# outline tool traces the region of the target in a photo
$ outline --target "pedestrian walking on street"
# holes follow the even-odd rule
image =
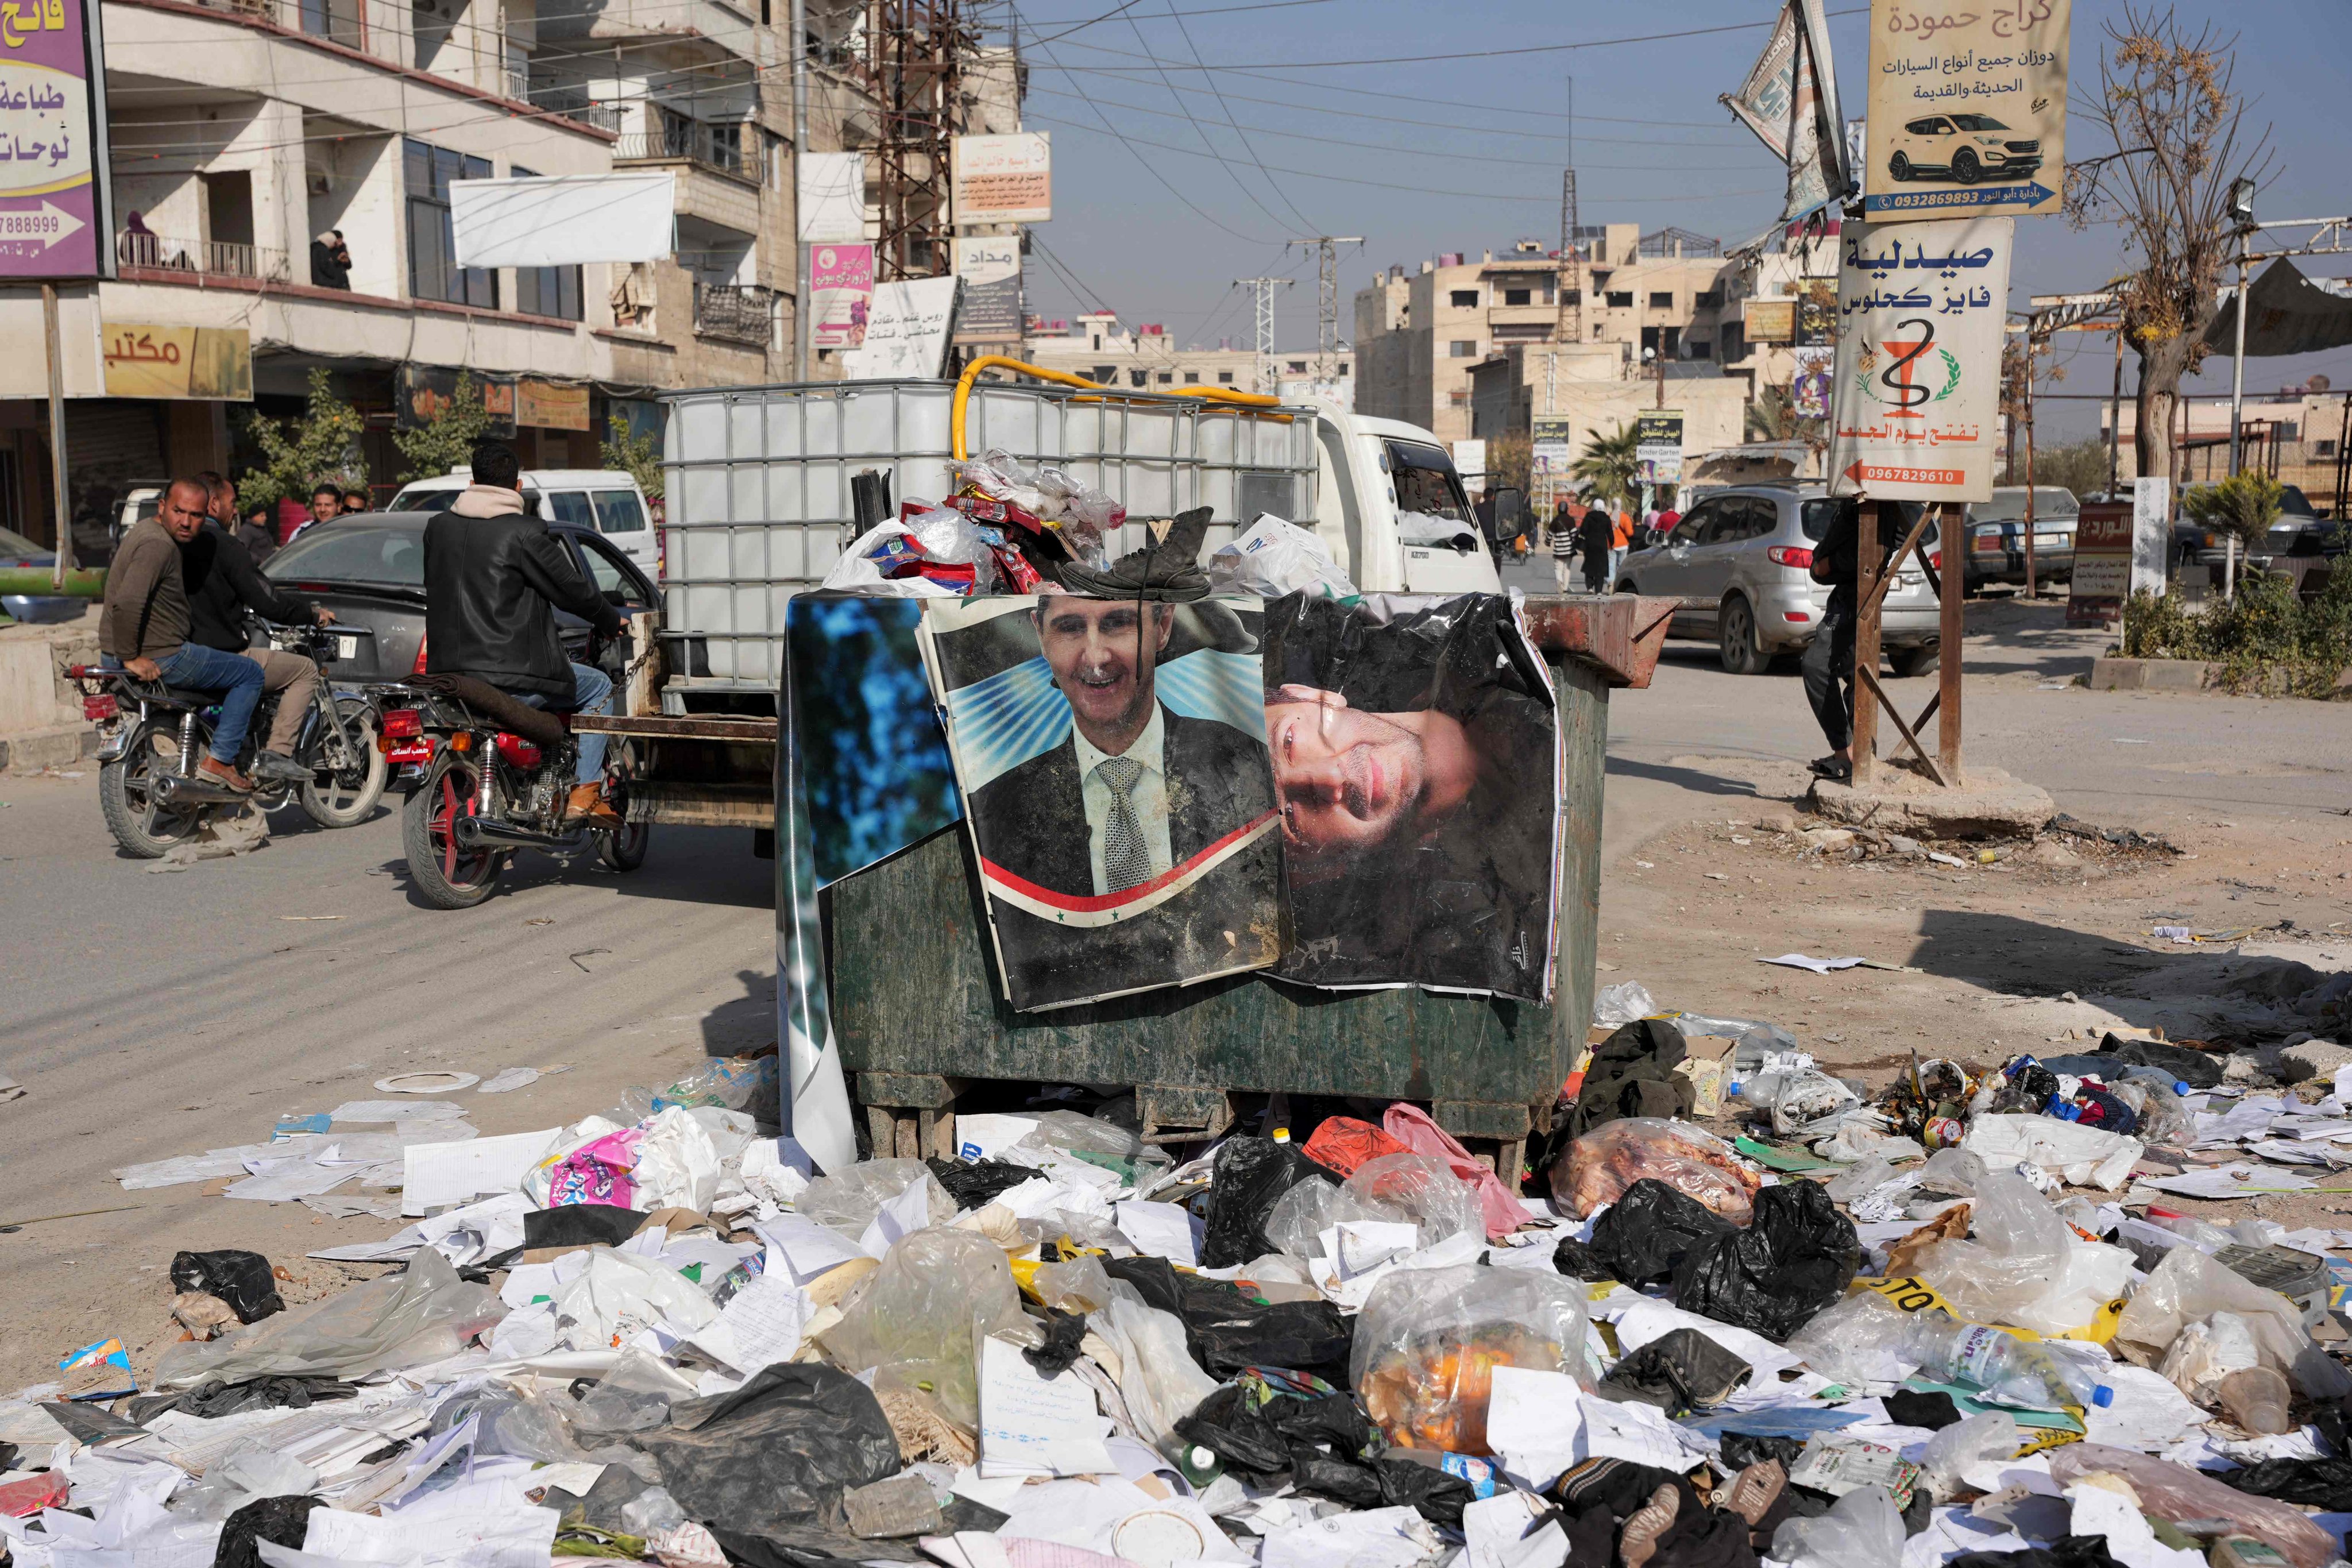
[[[1858,611],[1858,505],[1850,500],[1842,504],[1813,552],[1810,573],[1812,582],[1832,587],[1823,617],[1801,659],[1805,694],[1831,749],[1828,754],[1811,763],[1811,771],[1818,776],[1841,781],[1851,779],[1856,622]]]
[[[1577,547],[1577,535],[1589,508],[1580,500],[1571,498],[1558,504],[1549,525],[1549,547],[1552,557],[1556,592],[1563,595],[1572,593],[1571,564]]]
[[[1612,543],[1617,523],[1605,504],[1595,504],[1588,508],[1579,528],[1580,547],[1582,555],[1586,592],[1595,594],[1609,592],[1612,582]]]
[[[1621,504],[1614,521],[1608,563],[1608,577],[1612,589],[1624,557],[1631,546],[1635,531],[1635,520],[1630,502]]]

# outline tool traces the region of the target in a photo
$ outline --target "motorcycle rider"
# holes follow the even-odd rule
[[[209,487],[211,503],[207,519],[181,548],[183,577],[189,601],[192,642],[252,659],[263,668],[265,692],[281,692],[268,736],[254,762],[256,776],[290,783],[304,783],[312,775],[291,755],[305,715],[309,712],[320,670],[313,661],[299,653],[250,647],[244,614],[248,608],[274,622],[330,624],[335,616],[299,595],[280,592],[257,570],[247,548],[229,531],[235,517],[235,492],[224,478],[208,470],[197,477]]]
[[[551,613],[558,606],[585,620],[605,639],[619,636],[624,619],[576,567],[541,520],[527,512],[520,489],[520,465],[514,451],[499,442],[482,442],[472,454],[472,483],[425,528],[427,674],[463,674],[483,680],[533,707],[609,713],[613,684],[601,669],[569,661]],[[604,795],[601,775],[607,738],[596,732],[578,735],[578,763],[563,819],[617,828],[623,820]]]

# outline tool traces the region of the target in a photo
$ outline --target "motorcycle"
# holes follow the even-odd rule
[[[485,683],[462,676],[434,676],[412,680],[387,696],[379,746],[409,784],[403,813],[403,840],[412,880],[427,903],[445,910],[474,907],[492,897],[515,850],[528,847],[564,858],[593,847],[602,863],[616,873],[641,867],[649,847],[650,822],[625,822],[627,757],[619,744],[607,754],[607,795],[625,819],[619,827],[562,820],[574,778],[579,746],[565,715],[532,709]]]
[[[201,775],[197,769],[219,719],[219,693],[145,681],[117,667],[75,666],[67,672],[82,691],[84,716],[99,727],[100,804],[110,832],[124,851],[139,858],[160,858],[201,830],[222,809],[254,804],[268,813],[298,801],[310,819],[325,828],[351,827],[371,816],[386,787],[391,767],[376,744],[380,710],[365,689],[337,689],[324,675],[316,684],[290,754],[310,773],[303,781],[257,779],[254,792],[242,795]],[[266,626],[273,648],[301,653],[324,666],[336,657],[338,628]],[[274,721],[281,693],[269,692],[257,708],[236,766],[247,773]]]

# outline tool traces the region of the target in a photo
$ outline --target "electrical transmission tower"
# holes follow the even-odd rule
[[[1255,307],[1255,353],[1256,357],[1258,390],[1270,395],[1277,389],[1274,367],[1274,330],[1273,300],[1275,288],[1290,286],[1292,279],[1279,277],[1260,277],[1235,280],[1235,286],[1251,289]]]
[[[1555,344],[1581,341],[1581,300],[1583,272],[1578,236],[1578,203],[1576,174],[1572,167],[1563,170],[1561,205],[1561,236],[1559,250],[1559,275],[1557,285],[1558,316],[1555,335]]]
[[[880,228],[877,248],[877,281],[944,275],[952,268],[950,194],[951,138],[960,126],[961,64],[978,43],[962,16],[961,0],[880,0],[869,35],[865,83],[876,106],[876,139]]]
[[[1333,361],[1339,347],[1338,247],[1363,244],[1362,237],[1319,237],[1286,240],[1286,250],[1293,246],[1317,250],[1318,264],[1318,338],[1316,376],[1318,383],[1329,383],[1334,377]]]

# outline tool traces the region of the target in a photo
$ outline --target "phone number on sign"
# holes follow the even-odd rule
[[[63,233],[68,216],[54,208],[46,206],[40,210],[0,213],[0,237],[34,237],[59,236]]]

